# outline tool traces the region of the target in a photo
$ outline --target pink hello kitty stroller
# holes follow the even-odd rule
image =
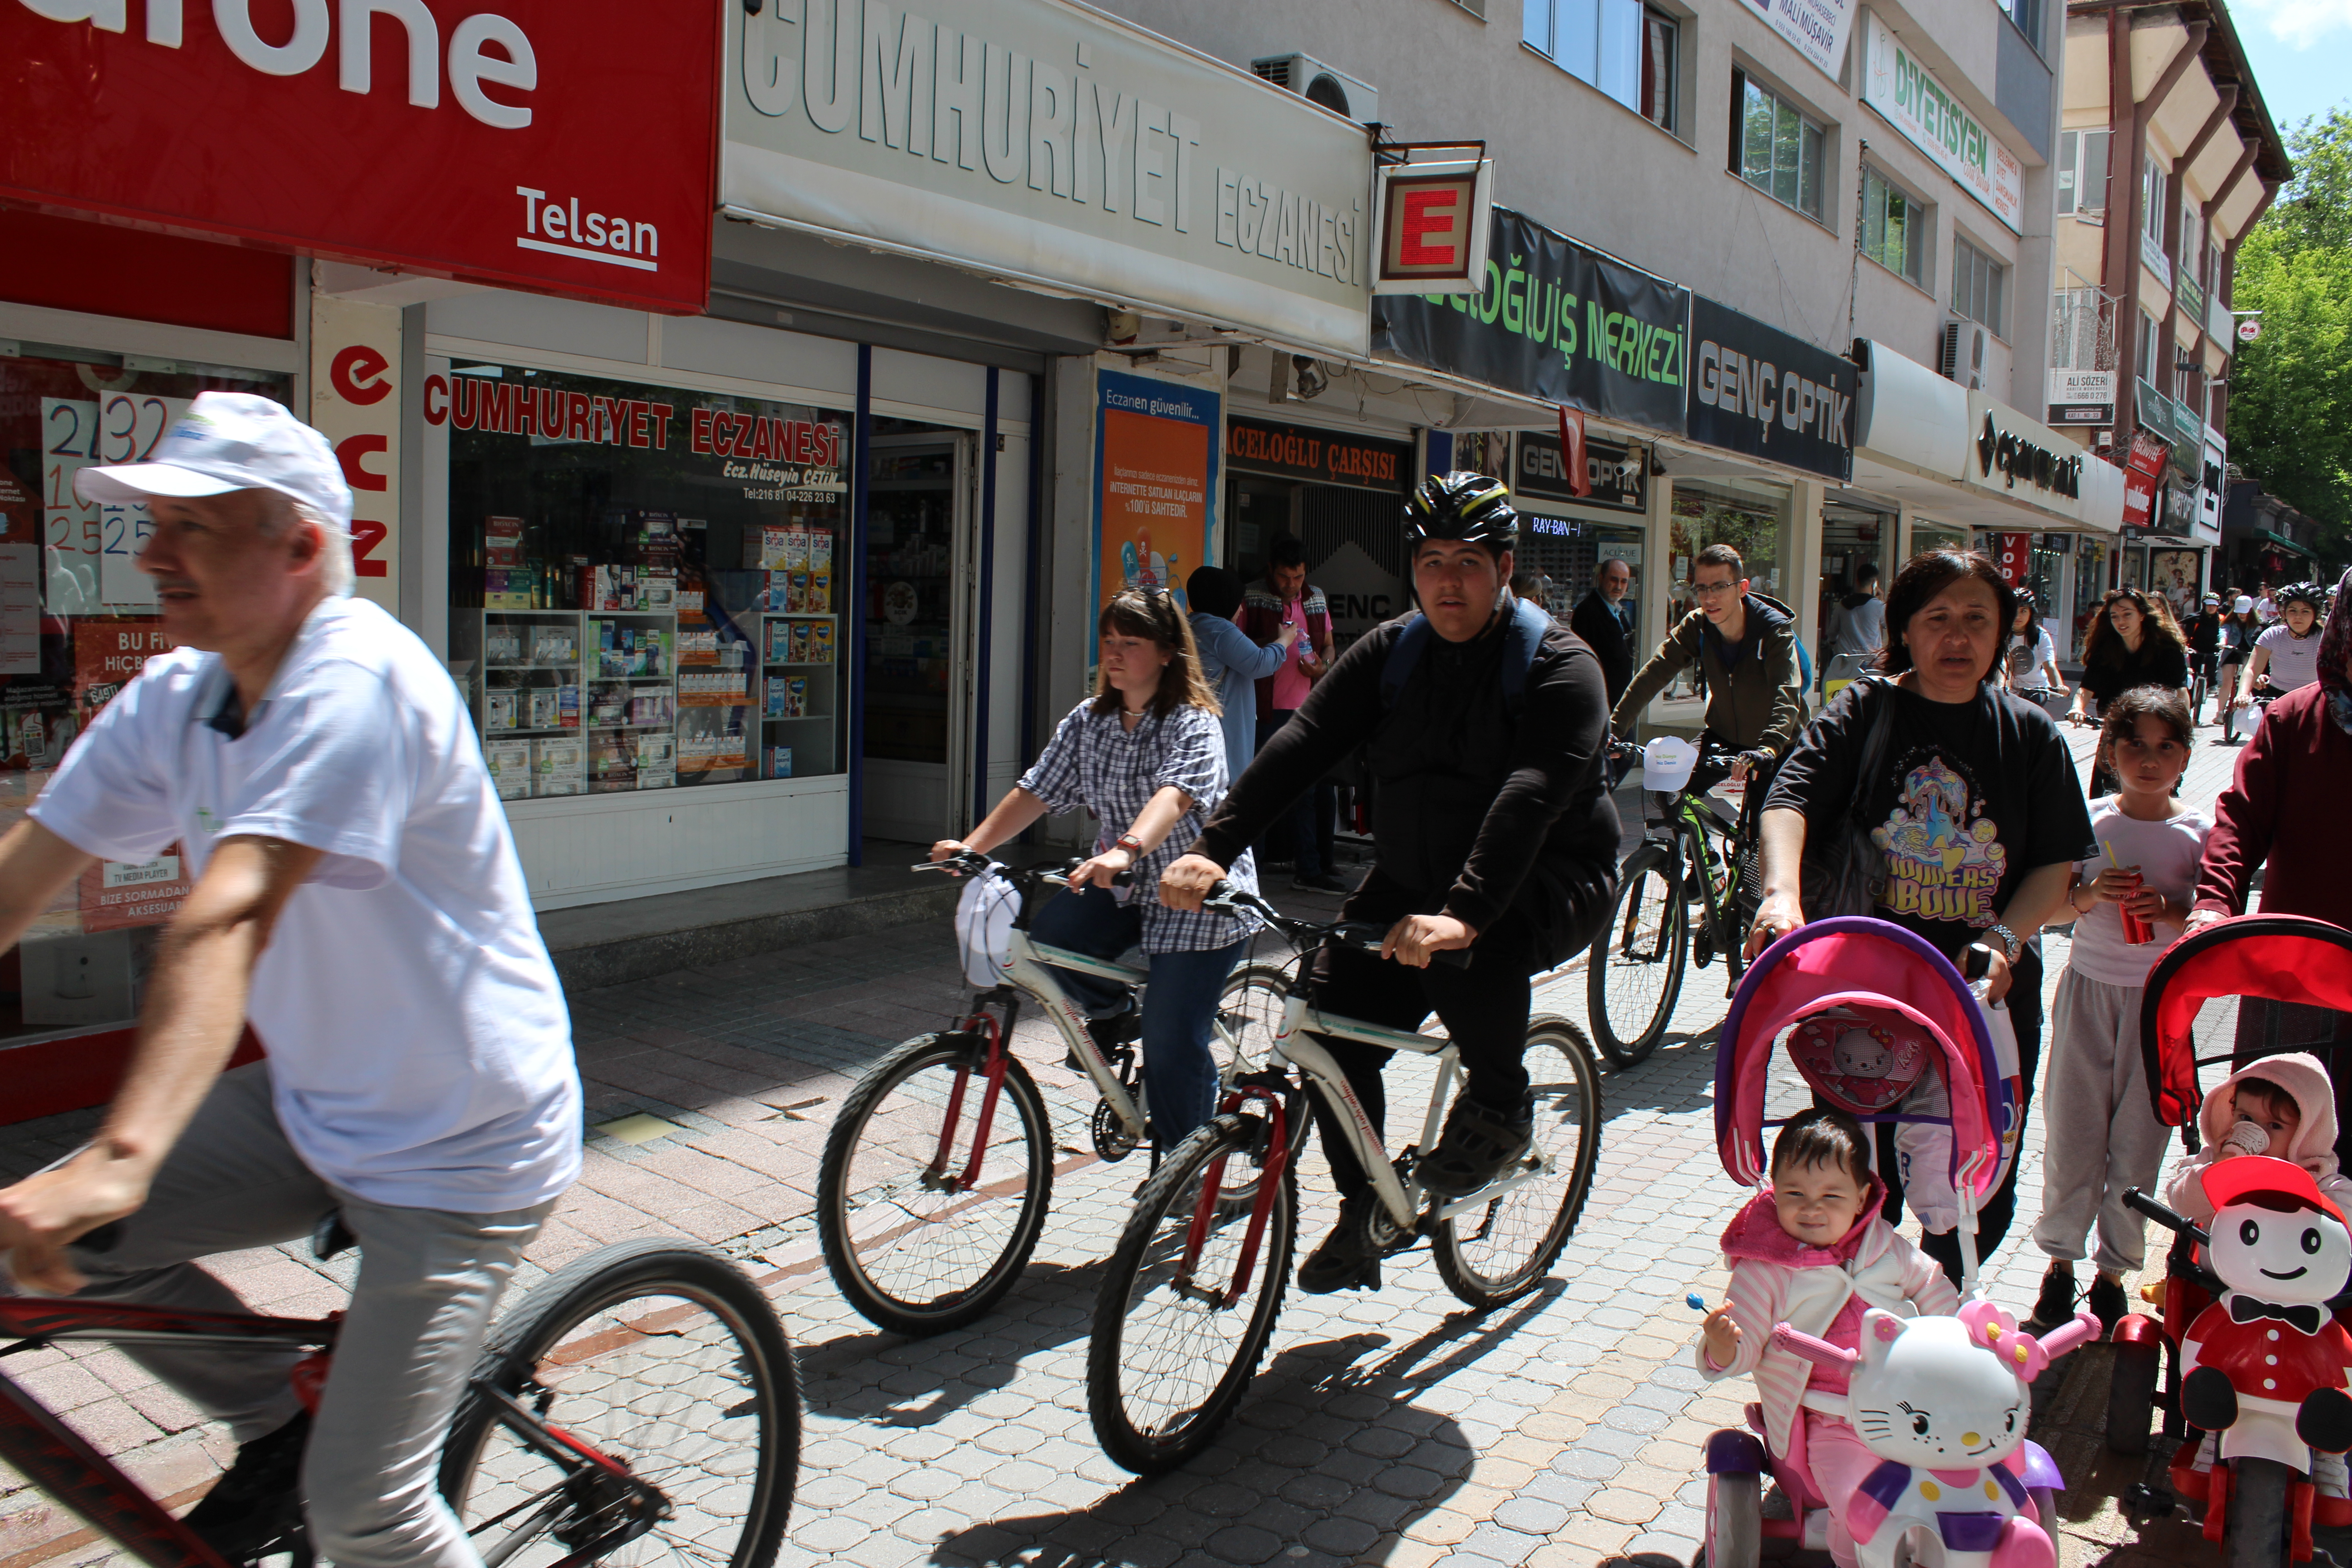
[[[1745,1187],[1760,1189],[1768,1172],[1763,1131],[1819,1100],[1871,1124],[1894,1123],[1908,1201],[1930,1230],[1958,1230],[1965,1299],[1976,1295],[1975,1213],[2013,1159],[2021,1104],[2013,1041],[2004,1045],[2006,1014],[1985,1009],[1958,970],[1926,941],[1893,924],[1865,917],[1837,917],[1811,922],[1777,942],[1748,969],[1732,1001],[1717,1054],[1716,1116],[1719,1155],[1727,1173]],[[1717,1430],[1705,1445],[1708,1488],[1705,1540],[1695,1568],[1753,1568],[1764,1559],[1827,1563],[1829,1510],[1803,1466],[1801,1419],[1791,1429],[1787,1454],[1771,1452],[1762,1405],[1750,1404],[1748,1430]],[[2047,1453],[2028,1441],[2014,1466],[2047,1520],[2046,1497],[2063,1484]],[[1777,1505],[1767,1518],[1762,1482],[1768,1474],[1778,1485]],[[1775,1070],[1780,1044],[1795,1074]]]

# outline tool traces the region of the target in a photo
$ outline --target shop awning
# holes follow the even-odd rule
[[[2245,531],[2246,537],[2267,542],[2307,559],[2316,560],[2315,552],[2288,537],[2261,528],[2250,528]]]

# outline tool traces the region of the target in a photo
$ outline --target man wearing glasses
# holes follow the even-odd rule
[[[1705,679],[1706,740],[1739,754],[1728,774],[1735,783],[1769,765],[1790,747],[1805,716],[1796,655],[1794,616],[1778,602],[1752,592],[1738,551],[1719,542],[1702,549],[1694,563],[1692,586],[1699,608],[1684,616],[1616,701],[1611,725],[1616,737],[1629,738],[1643,709],[1682,670],[1697,662]]]

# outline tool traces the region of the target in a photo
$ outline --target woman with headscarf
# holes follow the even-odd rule
[[[2352,778],[2352,570],[2339,583],[2319,641],[2317,680],[2274,700],[2237,762],[2233,781],[2216,801],[2188,931],[2244,911],[2254,872],[2262,870],[2261,912],[2305,916],[2352,927],[2345,889],[2352,884],[2352,813],[2344,809],[2345,786]],[[2317,1049],[2332,1039],[2352,1045],[2352,1016],[2319,1008],[2246,1000],[2241,1004],[2236,1054],[2242,1059],[2284,1049]],[[2339,1130],[2352,1124],[2352,1055],[2330,1065],[2336,1086]],[[2337,1149],[2346,1152],[2348,1139],[2339,1131]]]

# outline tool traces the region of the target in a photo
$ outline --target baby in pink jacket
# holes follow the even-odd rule
[[[1859,1349],[1862,1315],[1872,1306],[1906,1316],[1951,1314],[1958,1310],[1958,1293],[1940,1268],[1878,1216],[1886,1191],[1871,1168],[1871,1139],[1861,1124],[1844,1111],[1816,1108],[1790,1120],[1774,1142],[1767,1190],[1736,1215],[1721,1241],[1731,1273],[1727,1303],[1707,1315],[1696,1356],[1699,1371],[1711,1381],[1748,1373],[1757,1384],[1769,1449],[1811,1480],[1830,1511],[1830,1547],[1838,1568],[1855,1568],[1855,1545],[1844,1524],[1847,1501],[1882,1460],[1864,1445],[1844,1414],[1844,1377],[1774,1345],[1770,1331],[1780,1321],[1846,1349]]]

